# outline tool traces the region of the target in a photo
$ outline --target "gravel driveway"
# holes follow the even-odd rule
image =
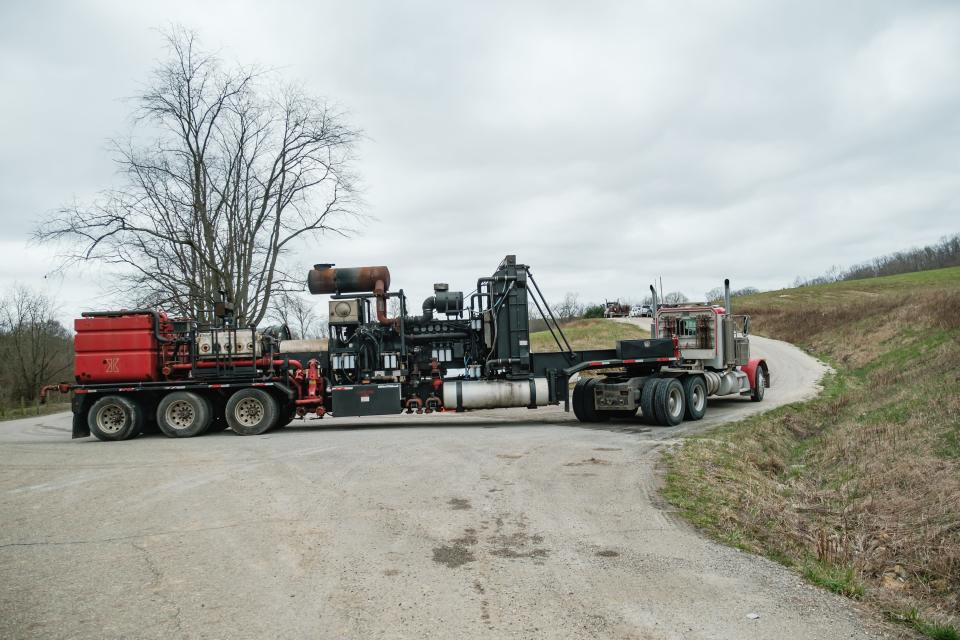
[[[774,563],[709,542],[672,515],[657,498],[656,460],[679,435],[812,395],[825,368],[790,345],[756,338],[753,351],[769,357],[774,385],[761,405],[738,399],[712,402],[706,420],[671,429],[626,422],[584,427],[558,408],[364,419],[328,419],[244,439],[227,432],[183,441],[151,436],[124,442],[70,441],[68,414],[0,423],[0,637],[25,638],[741,638],[870,638],[849,602],[811,587]]]

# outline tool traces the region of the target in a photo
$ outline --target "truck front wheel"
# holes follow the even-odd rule
[[[137,437],[141,433],[144,423],[144,417],[140,405],[135,401],[122,396],[106,396],[96,401],[90,408],[87,415],[90,431],[94,436],[103,441],[114,441],[125,440]]]
[[[755,384],[750,396],[752,401],[757,402],[762,401],[765,393],[766,379],[766,372],[765,368],[762,364],[755,369]]]
[[[166,436],[175,438],[201,435],[209,428],[212,418],[212,411],[209,400],[195,393],[182,391],[172,393],[162,398],[157,407],[157,423],[160,429]]]
[[[232,395],[227,402],[225,414],[226,420],[232,430],[239,435],[261,435],[278,423],[279,409],[277,401],[268,393],[260,389],[248,388],[239,391]]]

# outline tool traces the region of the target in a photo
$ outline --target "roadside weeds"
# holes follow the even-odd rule
[[[884,617],[937,640],[960,640],[960,401],[960,269],[948,288],[879,288],[866,301],[861,293],[870,283],[859,282],[855,296],[833,287],[828,296],[818,291],[741,301],[739,311],[752,314],[755,328],[770,336],[796,343],[833,365],[836,372],[825,377],[823,394],[811,401],[792,405],[713,430],[705,437],[691,437],[665,459],[666,477],[664,496],[687,520],[725,544],[763,555],[794,569],[812,583],[868,605]]]

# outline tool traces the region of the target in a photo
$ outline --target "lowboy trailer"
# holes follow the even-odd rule
[[[490,277],[481,277],[468,297],[440,282],[422,305],[420,315],[409,315],[404,290],[390,291],[390,270],[383,266],[339,269],[331,264],[318,264],[307,274],[310,293],[329,296],[329,340],[292,340],[286,326],[260,330],[235,322],[229,302],[218,303],[213,324],[171,317],[157,310],[125,310],[87,313],[75,321],[75,382],[43,387],[42,400],[52,390],[72,393],[73,438],[92,435],[107,441],[134,438],[153,424],[170,437],[188,437],[228,428],[241,435],[255,435],[308,416],[361,416],[555,405],[562,403],[583,423],[637,417],[650,424],[671,425],[703,417],[709,395],[748,395],[760,401],[770,378],[765,360],[749,358],[748,317],[730,315],[729,288],[725,307],[705,305],[657,306],[650,339],[620,340],[609,350],[573,350],[542,294],[529,267],[508,254]],[[530,353],[528,302],[534,302],[558,346],[557,352]],[[387,309],[390,298],[399,300],[399,315],[389,318]]]

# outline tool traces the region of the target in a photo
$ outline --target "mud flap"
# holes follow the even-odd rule
[[[71,401],[71,409],[73,413],[72,426],[72,439],[87,437],[91,435],[86,415],[86,405],[84,396],[79,396],[75,394]]]

